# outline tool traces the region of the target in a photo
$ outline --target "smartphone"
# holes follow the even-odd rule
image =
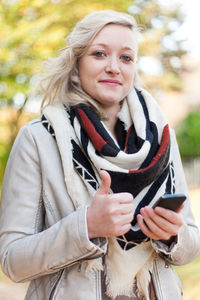
[[[153,206],[152,208],[154,208],[158,206],[175,211],[177,211],[180,207],[182,203],[186,200],[186,196],[183,194],[165,194],[159,198]]]

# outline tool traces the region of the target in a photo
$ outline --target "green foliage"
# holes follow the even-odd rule
[[[198,256],[195,260],[190,263],[183,266],[180,266],[174,267],[176,271],[180,277],[183,285],[183,300],[199,300],[200,290],[199,281],[200,283],[200,271],[199,273],[200,267],[200,256]]]
[[[177,139],[179,146],[180,152],[182,157],[187,158],[196,157],[200,156],[200,111],[195,111],[197,112],[191,112],[182,122],[177,130]]]
[[[10,147],[4,143],[0,142],[0,182],[4,181],[3,180],[4,171],[5,167],[10,151]]]

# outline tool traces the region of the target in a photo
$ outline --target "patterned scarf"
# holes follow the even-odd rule
[[[123,103],[116,125],[117,142],[113,137],[108,128],[90,106],[83,104],[78,104],[67,109],[60,106],[46,107],[42,119],[43,124],[56,140],[60,152],[64,170],[66,183],[69,194],[76,208],[90,204],[100,182],[99,171],[104,168],[111,176],[111,193],[130,192],[134,198],[134,217],[130,231],[124,235],[116,238],[110,238],[106,257],[107,287],[107,294],[114,299],[119,294],[132,296],[134,277],[137,282],[137,287],[140,295],[145,295],[147,299],[149,274],[152,268],[153,253],[149,240],[142,232],[137,224],[137,215],[142,207],[148,205],[152,206],[163,193],[175,193],[173,173],[173,164],[170,160],[170,139],[169,128],[154,99],[144,90],[140,91],[133,89]],[[119,266],[121,274],[121,268],[125,269],[124,275],[116,277],[116,273]],[[89,268],[100,268],[97,263],[88,263]],[[134,259],[139,262],[130,264]],[[73,190],[74,184],[78,187]],[[71,168],[68,166],[71,160]],[[119,262],[123,261],[123,267]],[[146,272],[141,270],[146,268]],[[130,275],[126,276],[128,271]]]

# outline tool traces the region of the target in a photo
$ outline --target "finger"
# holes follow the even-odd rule
[[[127,224],[131,224],[131,223],[133,219],[133,214],[131,213],[127,214],[122,214],[114,215],[111,217],[111,221],[114,226],[121,226]]]
[[[102,181],[99,188],[97,192],[99,194],[108,194],[110,189],[111,183],[111,178],[108,172],[104,170],[102,170],[101,169],[100,174]]]
[[[142,215],[138,214],[137,217],[137,219],[138,225],[144,234],[148,237],[155,240],[159,240],[159,236],[158,236],[150,231],[145,221],[144,220]]]
[[[176,212],[172,211],[171,210],[159,207],[156,207],[155,209],[155,213],[164,218],[169,222],[178,226],[182,226],[183,224],[183,220],[182,215]]]
[[[121,226],[120,226],[116,233],[116,236],[120,236],[127,233],[131,228],[131,224],[125,224]]]
[[[114,200],[112,201],[117,201],[118,203],[125,204],[129,204],[133,202],[133,197],[131,193],[123,192],[119,193],[115,193],[110,195],[110,199]]]
[[[133,216],[133,212],[134,208],[133,204],[121,204],[120,207],[120,212],[122,215],[125,214],[132,214]]]
[[[145,218],[146,221],[151,230],[152,231],[156,232],[156,234],[161,236],[162,234],[162,238],[163,238],[169,234],[172,236],[173,234],[173,236],[178,234],[179,226],[170,222],[163,217],[155,213],[153,209],[149,207],[146,207],[141,210],[142,216],[145,212],[146,213],[147,219]],[[179,219],[179,216],[178,217]]]
[[[133,199],[133,195],[131,193],[125,192],[127,193],[124,192],[119,194],[120,198],[120,203],[124,204],[128,204],[132,203]]]
[[[176,212],[178,213],[183,209],[184,205],[184,203],[182,203],[178,210]]]
[[[147,225],[147,226],[151,233],[152,233],[159,237],[159,239],[167,239],[171,236],[170,235],[167,231],[162,229],[159,225],[155,223],[154,219],[152,218],[151,217],[148,213],[148,212],[144,210],[144,208],[140,210],[142,216],[144,220]]]
[[[131,213],[127,214],[125,214],[120,216],[121,222],[121,224],[131,224],[131,223],[133,220],[133,214]]]

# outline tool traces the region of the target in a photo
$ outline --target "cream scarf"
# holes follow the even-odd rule
[[[119,116],[120,122],[124,123],[124,129],[130,137],[126,143],[126,149],[131,141],[131,134],[137,135],[139,143],[138,149],[132,149],[130,145],[130,153],[125,153],[114,139],[105,125],[101,120],[96,128],[100,133],[102,127],[104,137],[104,132],[111,137],[110,148],[105,150],[103,154],[97,156],[95,147],[99,145],[99,140],[89,138],[87,142],[87,149],[81,143],[82,135],[81,137],[82,128],[87,127],[87,121],[84,123],[87,117],[83,116],[84,111],[80,113],[78,117],[74,116],[72,121],[70,118],[70,110],[66,111],[62,104],[57,103],[47,106],[44,110],[44,117],[43,122],[45,126],[55,137],[61,157],[67,189],[73,203],[76,209],[85,206],[90,205],[100,181],[99,170],[104,169],[109,171],[113,180],[117,180],[114,173],[119,174],[119,180],[122,175],[127,174],[134,183],[131,187],[137,191],[134,195],[135,216],[141,207],[148,204],[152,206],[159,196],[167,192],[173,192],[169,160],[169,141],[166,137],[170,137],[166,133],[168,126],[155,100],[145,90],[139,91],[133,89],[124,101]],[[149,300],[149,290],[150,274],[153,268],[153,263],[155,252],[152,247],[150,241],[144,237],[135,220],[131,229],[131,239],[125,236],[117,238],[113,237],[108,239],[108,251],[105,257],[106,279],[106,292],[109,297],[114,298],[120,295],[129,296],[134,296],[133,291],[136,290],[139,297]],[[77,170],[80,166],[73,155],[74,149],[72,141],[76,143],[89,159],[93,168],[95,180],[97,184],[96,188]],[[101,258],[94,260],[90,260],[86,262],[86,271],[90,276],[94,270],[103,270],[102,259]],[[137,177],[141,180],[142,189],[137,183]],[[152,148],[157,143],[157,148],[153,152]],[[111,192],[115,191],[115,187],[111,185]],[[131,240],[135,235],[137,242]],[[144,178],[149,178],[145,184]],[[133,123],[134,125],[133,129],[130,129]],[[90,107],[88,116],[90,117]],[[97,150],[101,153],[101,148]],[[112,151],[116,152],[112,156]],[[156,175],[154,180],[154,171]],[[156,173],[159,168],[158,174]]]

